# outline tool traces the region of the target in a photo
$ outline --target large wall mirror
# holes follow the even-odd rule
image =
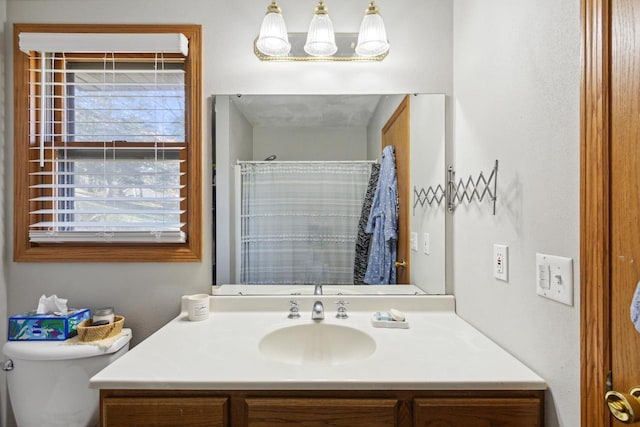
[[[315,284],[322,283],[325,293],[392,294],[445,294],[445,227],[446,207],[444,202],[422,205],[414,203],[414,187],[420,189],[445,183],[445,94],[399,94],[394,95],[251,95],[215,96],[215,135],[214,165],[215,169],[215,228],[214,293],[222,294],[305,293],[313,291]],[[308,194],[327,190],[318,185],[278,198],[263,194],[259,185],[247,190],[248,174],[244,169],[267,164],[271,168],[288,168],[275,179],[281,181],[306,179],[288,170],[303,165],[353,165],[358,174],[366,173],[365,183],[359,182],[356,193],[365,195],[370,175],[361,168],[375,168],[371,163],[380,163],[384,145],[394,145],[396,153],[400,214],[398,261],[406,263],[406,267],[398,267],[398,285],[368,285],[342,277],[339,285],[321,275],[332,268],[349,270],[343,266],[338,268],[330,244],[319,244],[316,249],[294,249],[293,254],[282,255],[277,248],[264,250],[264,255],[248,253],[242,243],[248,227],[243,218],[247,203],[253,203],[252,216],[272,216],[266,205],[275,203],[278,215],[294,211],[294,205],[305,203]],[[310,230],[336,236],[357,236],[359,221],[347,226],[344,220],[329,226],[323,222],[322,213],[315,208],[317,223],[301,226],[294,217],[283,220],[292,228],[277,233],[261,231],[258,238],[268,241],[286,235],[304,238]],[[261,272],[276,268],[273,260],[279,257],[296,257],[290,269],[307,275],[299,276],[293,273],[287,278],[266,284],[255,284],[262,276],[246,275],[246,259],[262,257]],[[325,179],[329,189],[352,184],[332,181],[333,177]],[[244,195],[257,192],[257,201],[248,202]],[[337,206],[330,211],[337,212],[343,207]],[[325,204],[336,203],[333,199]]]

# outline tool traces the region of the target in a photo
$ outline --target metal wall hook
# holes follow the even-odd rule
[[[435,188],[433,186],[429,186],[426,190],[423,188],[418,189],[418,188],[414,186],[414,191],[413,212],[415,216],[415,209],[419,203],[421,207],[424,207],[425,203],[431,206],[434,204],[439,205],[446,196],[446,190],[442,185],[438,184]]]
[[[449,212],[453,212],[457,205],[465,201],[470,203],[474,200],[482,202],[486,195],[493,203],[493,215],[495,215],[496,209],[498,160],[495,160],[494,166],[488,178],[485,178],[484,173],[480,172],[476,180],[470,175],[465,182],[462,178],[456,184],[455,173],[451,165],[448,169],[448,181],[447,185],[448,193],[448,208]]]
[[[481,171],[475,180],[471,174],[466,180],[460,179],[457,183],[455,177],[455,171],[452,165],[447,168],[447,179],[446,188],[439,184],[436,186],[430,186],[426,189],[413,186],[413,214],[418,204],[423,208],[426,202],[429,206],[440,204],[446,197],[448,212],[453,213],[457,205],[465,201],[470,203],[475,200],[482,202],[486,196],[493,202],[493,215],[495,215],[496,209],[498,160],[496,160],[493,169],[487,178]]]

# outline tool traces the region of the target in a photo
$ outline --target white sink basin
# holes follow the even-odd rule
[[[319,365],[337,365],[365,359],[375,352],[376,344],[372,337],[363,331],[346,326],[321,323],[308,323],[281,328],[269,333],[262,338],[259,344],[259,350],[266,358],[286,363],[298,365],[310,364]]]

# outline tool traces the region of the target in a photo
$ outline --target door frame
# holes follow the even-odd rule
[[[390,128],[393,127],[402,114],[406,114],[408,130],[408,140],[406,146],[402,147],[405,155],[408,151],[408,156],[404,158],[406,160],[402,171],[397,166],[402,158],[396,149],[396,174],[399,179],[401,172],[403,175],[403,180],[398,179],[398,230],[397,253],[395,261],[401,261],[401,251],[405,255],[402,260],[406,262],[406,266],[402,267],[402,276],[404,280],[398,280],[397,284],[411,284],[411,272],[410,227],[410,209],[411,191],[410,193],[411,179],[410,163],[411,156],[410,149],[411,143],[410,139],[411,131],[411,107],[410,99],[411,95],[406,94],[402,99],[381,130],[381,148],[383,151],[387,144],[385,146],[385,137]],[[404,188],[400,185],[404,182]],[[397,272],[398,277],[401,275]]]
[[[610,158],[611,146],[610,130],[611,28],[611,0],[581,0],[582,48],[581,119],[580,178],[580,218],[581,334],[581,426],[586,427],[601,427],[610,425],[609,411],[605,404],[606,378],[611,366],[610,315]]]

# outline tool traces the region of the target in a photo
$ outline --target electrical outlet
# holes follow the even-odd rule
[[[428,233],[424,233],[423,236],[423,253],[427,255],[430,255],[430,234]]]
[[[504,245],[494,244],[493,247],[493,267],[494,277],[500,280],[508,281],[508,246]]]

